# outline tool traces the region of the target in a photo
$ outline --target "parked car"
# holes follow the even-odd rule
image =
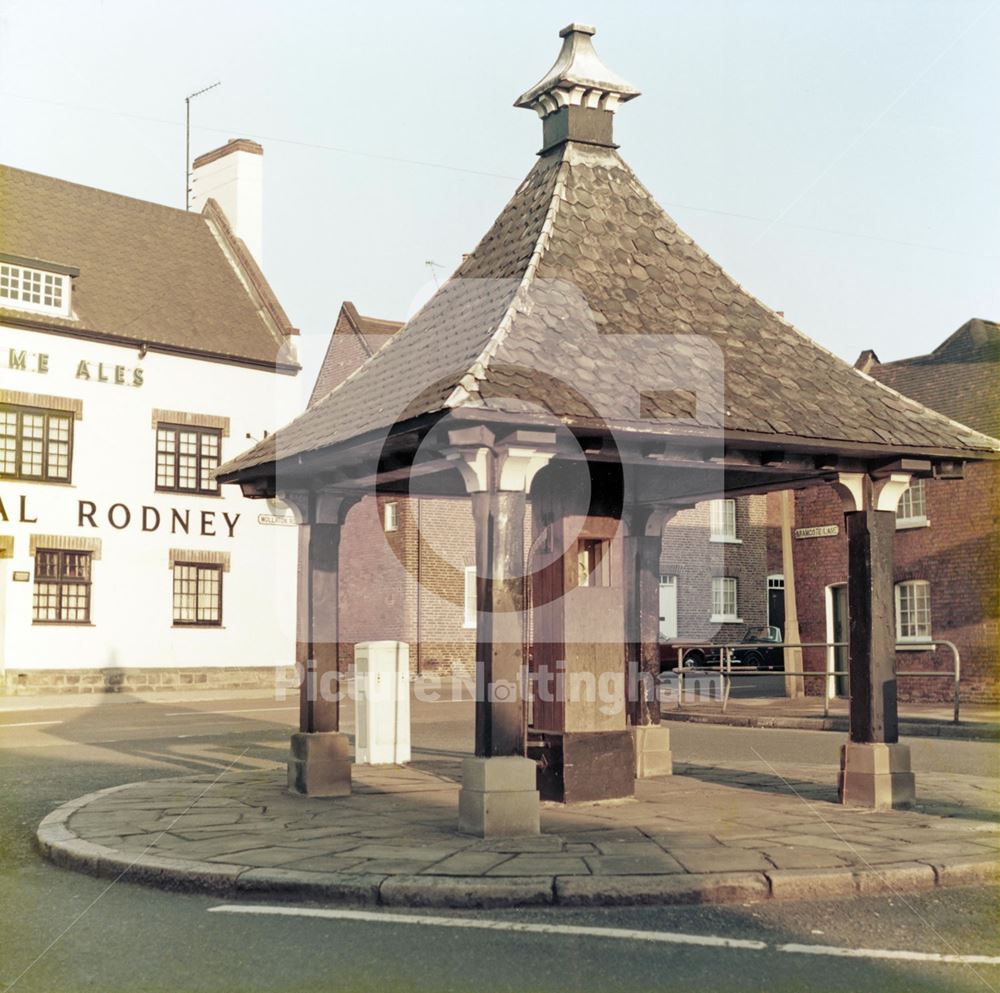
[[[740,638],[740,643],[749,646],[735,649],[732,653],[733,664],[763,670],[783,671],[784,666],[781,630],[773,625],[754,628],[748,628]],[[716,667],[721,663],[722,648],[705,646],[692,646],[683,653],[684,666],[696,668],[706,666]],[[676,649],[681,646],[675,643],[661,646],[661,661],[664,669],[672,669],[676,664]]]
[[[760,647],[754,647],[735,649],[733,653],[734,663],[752,668],[782,671],[784,666],[781,630],[774,626],[763,626],[755,629],[749,629],[743,639],[745,643],[759,643]]]

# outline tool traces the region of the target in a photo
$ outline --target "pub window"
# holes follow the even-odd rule
[[[730,622],[739,620],[738,613],[737,579],[732,577],[714,577],[712,581],[712,588],[711,621],[716,622]]]
[[[219,488],[215,475],[221,456],[221,430],[216,428],[167,425],[159,424],[156,430],[156,489],[163,491],[176,491],[213,494],[218,494]]]
[[[384,530],[387,532],[396,531],[398,527],[398,504],[395,502],[387,502],[384,506]]]
[[[71,478],[73,428],[73,415],[66,412],[4,404],[0,406],[0,477],[53,482],[69,482]]]
[[[220,626],[222,622],[222,581],[223,567],[219,565],[176,562],[173,567],[173,624],[180,626]]]
[[[69,313],[67,284],[68,278],[65,274],[49,272],[3,262],[0,266],[0,304],[16,309],[48,313],[65,316]]]
[[[929,641],[931,637],[930,583],[921,579],[898,583],[895,588],[896,608],[896,633],[898,642],[914,642]]]
[[[896,511],[896,525],[897,529],[927,525],[925,480],[917,479],[903,493]]]
[[[33,623],[85,624],[90,622],[91,588],[91,552],[48,549],[37,549],[35,553],[35,570],[33,596]]]
[[[720,542],[737,542],[736,527],[736,499],[715,499],[710,502],[710,540]]]
[[[577,546],[577,585],[581,587],[605,587],[610,586],[610,558],[609,553],[610,541],[603,539],[579,539]]]
[[[465,566],[464,575],[464,580],[463,627],[468,628],[475,628],[477,624],[477,569],[475,565]]]

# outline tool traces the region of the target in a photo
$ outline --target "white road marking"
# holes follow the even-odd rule
[[[300,708],[297,705],[293,706],[285,706],[267,707],[243,709],[221,710],[194,710],[168,713],[162,716],[169,718],[175,717],[188,716],[236,714],[260,712],[291,711],[296,711]]]
[[[220,905],[209,908],[209,912],[309,917],[342,920],[517,932],[590,936],[616,939],[761,950],[767,947],[763,941],[625,929],[562,925],[423,915],[408,915],[362,911],[258,905]]]
[[[13,723],[0,724],[0,730],[7,728],[12,728],[54,725],[65,723],[64,721],[60,721],[40,721]]]
[[[897,950],[854,948],[818,945],[807,945],[790,943],[776,946],[777,951],[791,953],[843,957],[881,959],[952,964],[975,964],[1000,965],[1000,956],[965,954],[950,954]]]
[[[263,905],[237,905],[227,904],[208,908],[209,912],[252,915],[304,917],[339,920],[544,934],[555,934],[658,943],[690,945],[760,951],[771,949],[779,953],[911,961],[945,964],[973,964],[1000,965],[1000,956],[948,954],[894,950],[856,948],[788,943],[773,946],[765,941],[661,931],[595,927],[425,915],[408,915],[367,911]]]

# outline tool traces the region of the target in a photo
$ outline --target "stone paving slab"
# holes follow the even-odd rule
[[[283,770],[206,774],[113,787],[70,801],[47,816],[36,831],[40,851],[57,864],[107,878],[227,896],[428,907],[499,907],[552,904],[573,906],[750,902],[768,899],[814,899],[921,890],[936,886],[997,885],[1000,848],[1000,783],[985,778],[924,774],[918,777],[919,802],[914,810],[877,813],[839,805],[826,768],[732,763],[722,767],[678,765],[675,776],[637,782],[634,800],[571,805],[543,804],[541,836],[484,840],[458,834],[456,762],[424,761],[408,766],[354,766],[355,789],[350,797],[326,799],[291,796],[285,789]]]

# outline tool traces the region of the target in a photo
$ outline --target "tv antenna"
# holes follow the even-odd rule
[[[436,287],[440,289],[440,285],[435,269],[444,269],[444,266],[432,260],[426,260],[424,264],[429,270]]]
[[[221,85],[221,80],[210,85],[185,97],[186,110],[185,155],[185,209],[190,211],[191,174],[190,143],[190,110],[191,100]]]

